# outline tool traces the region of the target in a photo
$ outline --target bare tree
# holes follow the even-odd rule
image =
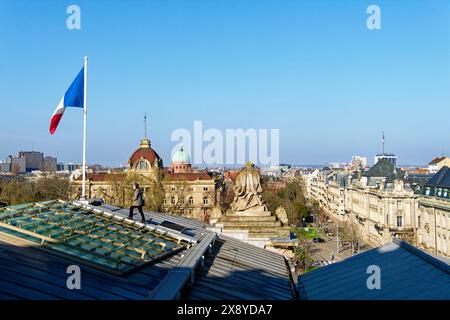
[[[359,243],[361,239],[361,235],[359,231],[358,226],[351,222],[346,221],[348,222],[343,223],[341,227],[341,232],[342,230],[341,236],[344,241],[346,241],[350,242],[351,246],[351,252],[352,256],[358,249],[359,251]]]
[[[11,173],[14,175],[19,175],[20,173],[20,168],[18,164],[17,163],[13,163],[15,164],[12,164],[11,169]]]
[[[165,193],[166,203],[166,211],[177,214],[182,214],[182,210],[189,205],[188,200],[189,188],[188,184],[184,181],[173,181],[170,185],[166,187],[167,189]]]
[[[164,197],[164,192],[159,178],[155,179],[152,179],[136,173],[130,173],[126,174],[110,174],[108,177],[110,188],[110,193],[103,193],[105,199],[112,204],[118,205],[123,207],[127,207],[131,206],[134,192],[132,187],[134,183],[138,183],[144,192],[145,203],[144,207],[149,210],[156,211],[161,211]]]
[[[308,271],[312,266],[314,262],[315,261],[313,256],[314,250],[313,246],[311,242],[305,239],[299,238],[298,246],[294,249],[295,260],[296,264],[297,272],[303,273]]]

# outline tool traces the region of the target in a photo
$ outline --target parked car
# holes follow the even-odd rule
[[[316,243],[325,243],[325,240],[321,238],[313,238],[313,242]]]

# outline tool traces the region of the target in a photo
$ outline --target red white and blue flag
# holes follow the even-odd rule
[[[49,131],[53,135],[64,113],[66,107],[72,107],[83,108],[84,94],[84,66],[76,77],[63,97],[57,107],[52,116]]]

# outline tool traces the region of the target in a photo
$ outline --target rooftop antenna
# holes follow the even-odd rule
[[[147,117],[145,112],[144,119],[144,138],[147,138]]]

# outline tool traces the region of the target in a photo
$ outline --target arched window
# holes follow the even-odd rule
[[[203,199],[203,203],[204,205],[208,205],[208,197],[204,197]]]
[[[148,162],[144,160],[139,160],[141,161],[137,162],[136,166],[136,170],[141,171],[148,171],[149,169],[149,164]]]
[[[192,205],[194,201],[193,202],[193,197],[191,197],[193,196],[189,197],[189,204]]]

